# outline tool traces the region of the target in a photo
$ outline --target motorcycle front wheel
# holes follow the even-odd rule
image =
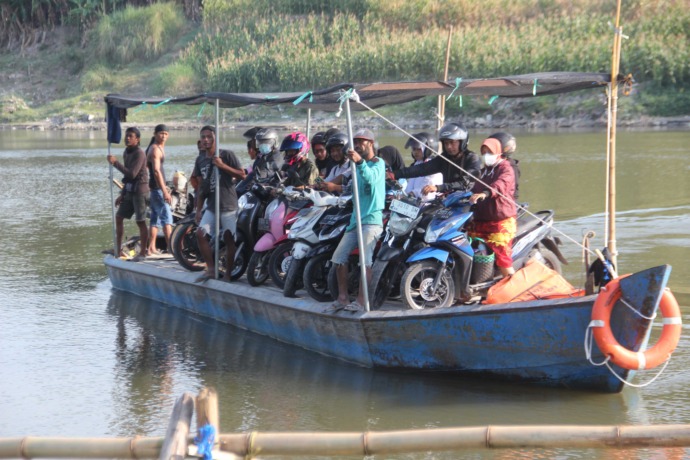
[[[396,286],[399,288],[400,262],[396,259],[387,261],[377,260],[373,262],[371,282],[369,289],[370,302],[372,309],[378,309],[394,291]]]
[[[412,264],[404,273],[401,282],[401,292],[403,301],[406,307],[412,309],[441,308],[448,307],[452,305],[455,295],[455,288],[452,273],[445,269],[444,265],[436,261],[428,260]],[[434,281],[442,269],[443,271],[437,287],[433,289]]]
[[[272,251],[265,251],[263,252],[254,252],[249,260],[247,270],[247,280],[251,286],[259,286],[266,282],[269,276],[268,264]]]
[[[171,237],[172,252],[175,259],[182,267],[190,271],[200,271],[204,269],[205,265],[200,255],[196,239],[196,233],[197,225],[193,222],[188,222],[184,224],[176,226]]]
[[[359,293],[359,286],[361,277],[359,261],[358,255],[350,255],[348,261],[348,296],[351,298],[356,298]],[[339,291],[337,277],[337,265],[331,263],[331,267],[328,273],[328,287],[333,299],[337,299],[339,295]]]
[[[276,286],[277,287],[282,290],[285,284],[285,280],[292,258],[291,252],[294,243],[291,240],[280,244],[273,250],[268,263],[268,269],[271,279]]]
[[[236,244],[236,249],[233,267],[230,278],[232,280],[236,280],[242,277],[246,270],[248,266],[250,256],[248,253],[247,245],[243,242]],[[225,264],[220,262],[220,257],[219,259],[219,266],[224,268]],[[224,245],[221,253],[224,258],[225,250]]]
[[[320,302],[326,302],[335,300],[332,296],[328,284],[328,274],[332,265],[331,260],[332,253],[327,252],[318,255],[310,259],[305,268],[303,276],[303,282],[305,289],[311,297]]]
[[[306,263],[306,259],[294,259],[293,257],[287,272],[283,289],[283,293],[285,297],[295,297],[296,291],[303,287],[303,280],[302,271]]]

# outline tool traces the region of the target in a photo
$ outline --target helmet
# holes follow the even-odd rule
[[[489,136],[489,138],[497,139],[501,144],[502,148],[502,152],[504,156],[508,157],[514,153],[515,153],[517,147],[515,138],[512,134],[504,132],[498,132]]]
[[[339,145],[342,147],[343,152],[348,149],[348,136],[344,133],[338,132],[327,139],[326,148],[329,154],[332,146]]]
[[[432,152],[437,150],[437,142],[432,135],[426,132],[422,132],[413,135],[412,137],[408,139],[404,147],[412,149],[421,147],[423,151],[423,159],[428,159]]]
[[[311,141],[311,145],[317,144],[326,145],[327,139],[326,133],[324,132],[318,132],[312,137]]]
[[[262,127],[258,126],[256,126],[249,129],[243,133],[243,137],[244,137],[249,140],[254,140],[256,135],[258,131],[262,129]]]
[[[255,137],[257,145],[264,144],[269,144],[271,147],[271,151],[277,147],[278,139],[278,134],[276,130],[271,128],[262,128],[257,131]],[[261,152],[261,147],[259,147],[259,154],[264,155],[271,152]]]
[[[462,123],[448,123],[442,127],[439,133],[439,141],[448,140],[460,140],[460,151],[466,151],[469,140],[469,134],[467,130]]]
[[[340,133],[340,130],[337,128],[329,128],[325,133],[325,137],[327,142],[333,135]]]
[[[302,159],[307,157],[310,148],[310,144],[305,134],[298,132],[293,132],[284,138],[280,147],[280,151],[297,150],[297,154],[285,159],[290,166]]]

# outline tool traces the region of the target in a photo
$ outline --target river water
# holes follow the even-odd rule
[[[690,423],[690,341],[686,333],[665,372],[647,388],[626,388],[621,394],[604,395],[435,376],[374,371],[353,366],[111,289],[102,261],[101,250],[112,246],[111,207],[104,133],[0,131],[0,280],[0,436],[163,436],[174,401],[184,392],[214,385],[220,396],[221,431],[359,431],[490,425],[535,424],[615,425]],[[689,323],[690,297],[690,191],[687,132],[660,131],[650,132],[622,131],[618,139],[618,217],[617,236],[621,274],[665,263],[673,265],[670,286],[682,305],[684,322]],[[605,173],[605,135],[600,132],[564,132],[560,133],[518,133],[522,201],[528,201],[532,210],[555,208],[558,229],[578,242],[588,229],[596,230],[595,247],[603,246]],[[402,455],[394,458],[690,458],[690,449],[642,449],[622,452],[587,449],[514,450]],[[195,155],[196,132],[171,132],[165,168],[169,176],[177,169],[190,173]],[[564,270],[575,285],[582,284],[581,250],[562,235],[570,264]],[[244,152],[241,133],[229,132],[221,141],[222,147]],[[383,133],[380,142],[403,146],[405,139],[393,133]],[[644,383],[655,376],[654,370],[637,376],[636,383]],[[476,148],[483,133],[473,133],[471,145]],[[125,225],[126,235],[136,234],[133,222]],[[121,156],[121,144],[112,151]]]

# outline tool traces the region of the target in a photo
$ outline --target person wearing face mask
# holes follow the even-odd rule
[[[495,255],[496,265],[504,277],[511,276],[514,272],[512,264],[512,242],[516,232],[516,220],[517,210],[513,195],[515,188],[515,177],[513,168],[502,152],[502,146],[500,141],[494,138],[488,138],[482,143],[481,152],[485,166],[482,170],[480,176],[481,182],[477,181],[473,187],[470,202],[475,205],[473,220],[467,232],[470,237],[483,239]]]
[[[422,188],[422,195],[437,192],[442,193],[455,190],[470,190],[474,181],[474,177],[478,177],[481,166],[481,161],[475,153],[469,150],[469,133],[461,123],[448,123],[440,129],[439,139],[444,151],[427,162],[396,170],[387,176],[391,179],[423,177],[438,173],[443,175],[443,183],[439,185],[427,185]]]
[[[276,130],[271,128],[262,128],[257,131],[255,137],[258,152],[255,160],[252,166],[252,171],[247,177],[247,184],[255,181],[262,182],[274,178],[276,173],[280,171],[283,166],[284,161],[278,145],[278,134]]]

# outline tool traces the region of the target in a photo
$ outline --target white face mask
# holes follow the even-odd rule
[[[259,144],[259,152],[264,155],[265,155],[271,152],[272,148],[272,145],[270,144]]]
[[[488,154],[490,153],[484,153],[483,156],[484,164],[489,167],[495,165],[499,160],[500,159],[500,155]]]

